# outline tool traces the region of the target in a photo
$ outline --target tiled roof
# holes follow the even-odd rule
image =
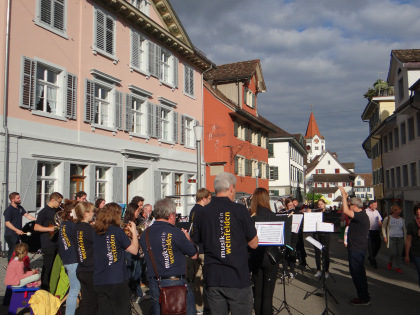
[[[420,62],[420,49],[405,49],[401,50],[392,50],[392,54],[399,60],[404,63],[413,63]]]
[[[365,182],[365,185],[363,186],[367,186],[371,187],[373,183],[373,180],[372,173],[363,173],[359,174],[356,174],[359,176],[363,178]]]
[[[349,169],[353,169],[354,171],[355,167],[355,163],[353,162],[350,162],[346,163],[341,163],[343,167],[346,167],[344,168],[351,170]]]
[[[269,138],[289,137],[292,137],[292,135],[287,132],[271,122],[266,119],[260,115],[259,117],[263,123],[264,123],[270,128],[274,130],[274,132],[269,133]]]
[[[313,112],[311,112],[307,128],[306,132],[305,139],[312,138],[316,135],[317,135],[322,139],[324,139],[325,138],[321,135],[315,119]]]
[[[336,187],[331,187],[323,188],[315,187],[314,190],[315,193],[323,194],[327,194],[334,193],[339,189]]]
[[[313,181],[316,182],[353,182],[355,177],[354,174],[337,174],[333,173],[335,174],[314,174],[313,177]]]
[[[257,68],[257,66],[261,60],[257,59],[256,60],[252,60],[222,65],[218,65],[216,69],[212,69],[204,74],[204,80],[227,81],[239,79],[249,78],[253,76]]]

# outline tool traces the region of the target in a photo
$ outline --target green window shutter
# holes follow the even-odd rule
[[[258,162],[258,168],[259,172],[258,177],[261,178],[262,176],[262,163],[260,162]]]
[[[247,102],[247,96],[248,88],[246,87],[244,87],[244,98],[243,98],[245,105]]]
[[[256,108],[256,97],[254,93],[252,93],[252,108]]]
[[[238,128],[239,126],[237,121],[234,121],[234,136],[237,137],[238,137]]]
[[[115,127],[117,130],[121,130],[123,127],[123,93],[121,92],[116,90],[115,93]]]
[[[258,133],[258,146],[261,146],[261,143],[262,137],[261,133]]]
[[[266,170],[265,168],[266,172],[266,179],[269,179],[270,172],[270,168],[268,164],[266,164]]]
[[[272,179],[277,180],[278,180],[278,167],[276,166],[274,167],[273,168],[274,172],[273,170],[274,176],[273,175],[274,178]]]
[[[84,121],[90,123],[92,123],[94,119],[95,113],[95,101],[94,97],[95,89],[95,84],[93,81],[86,79],[85,82],[85,114]]]
[[[274,192],[274,196],[279,196],[279,191],[277,190],[272,191]]]
[[[77,97],[77,78],[76,76],[69,73],[67,75],[67,83],[66,104],[66,118],[71,119],[76,119]]]
[[[269,159],[270,157],[274,157],[274,152],[273,145],[274,144],[270,143],[268,145],[268,155]]]
[[[245,128],[245,141],[249,141],[249,130],[247,126],[243,127]]]
[[[236,156],[235,155],[234,162],[234,173],[237,174],[238,174],[238,162],[239,158]]]

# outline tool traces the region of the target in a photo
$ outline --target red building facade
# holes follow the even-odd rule
[[[268,189],[269,168],[268,161],[268,134],[271,130],[263,123],[258,114],[257,99],[258,94],[265,91],[265,85],[259,60],[253,60],[220,66],[206,73],[203,92],[204,108],[204,158],[206,162],[206,188],[212,191],[214,190],[213,183],[216,175],[224,171],[234,173],[237,177],[236,192],[253,193],[258,181],[258,186]]]

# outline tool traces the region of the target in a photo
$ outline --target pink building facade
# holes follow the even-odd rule
[[[1,50],[0,72],[8,74],[0,78],[1,111],[3,123],[1,130],[1,169],[3,210],[8,201],[3,199],[12,191],[20,192],[24,209],[35,213],[43,208],[50,193],[54,191],[61,192],[65,198],[72,198],[77,190],[87,191],[89,202],[101,197],[108,201],[127,203],[136,195],[144,196],[146,203],[154,204],[156,200],[169,195],[195,193],[197,162],[193,125],[203,122],[203,93],[202,72],[211,67],[211,62],[193,46],[169,3],[165,1],[122,0],[106,1],[35,0],[31,1],[2,1],[0,7],[1,15],[0,36],[7,39]],[[186,215],[194,203],[194,199],[185,197],[178,200],[178,212]]]

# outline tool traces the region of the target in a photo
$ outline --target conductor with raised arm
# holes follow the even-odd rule
[[[214,183],[216,195],[209,204],[205,206],[197,224],[198,233],[195,234],[193,241],[203,244],[204,254],[204,278],[206,286],[206,292],[211,314],[232,314],[251,315],[253,307],[253,300],[248,263],[248,246],[254,250],[258,245],[258,238],[254,223],[244,205],[234,202],[236,191],[236,178],[233,174],[225,172],[216,176]]]
[[[348,302],[353,305],[369,305],[371,304],[364,262],[366,253],[368,248],[368,236],[370,224],[368,214],[362,209],[363,203],[361,199],[356,197],[353,197],[347,202],[348,195],[343,187],[339,186],[342,195],[343,203],[343,213],[347,215],[351,220],[349,225],[347,241],[348,243],[347,247],[349,264],[349,270],[353,281],[357,291],[358,297]]]

